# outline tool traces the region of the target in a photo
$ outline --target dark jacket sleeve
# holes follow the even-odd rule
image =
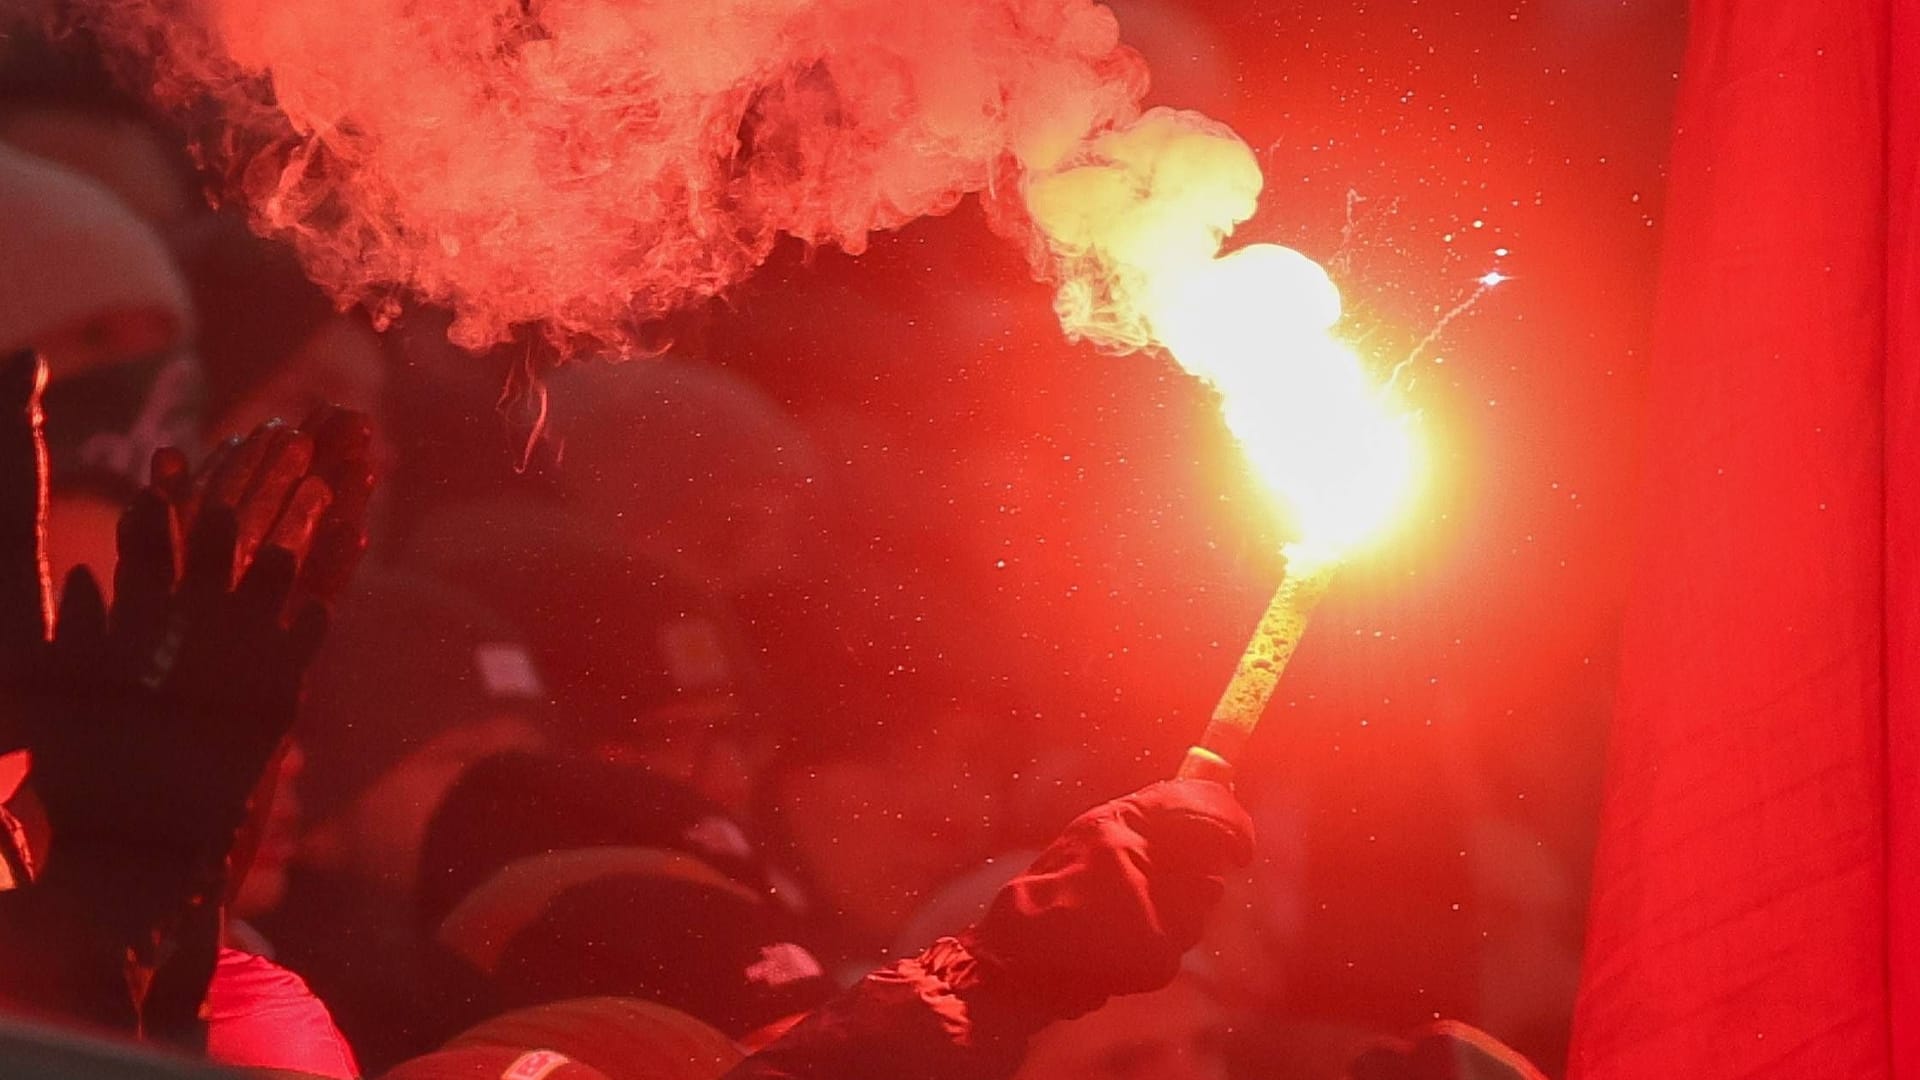
[[[918,956],[874,972],[779,1039],[731,1070],[722,1080],[1004,1080],[1019,1070],[1030,1036],[1047,1021],[1030,1009],[993,997],[981,965],[960,942],[948,937]]]

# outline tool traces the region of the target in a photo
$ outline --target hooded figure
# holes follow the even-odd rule
[[[685,785],[635,766],[559,754],[510,751],[473,763],[446,794],[427,827],[421,850],[418,902],[424,924],[437,927],[460,902],[502,868],[524,858],[561,851],[603,847],[648,847],[677,851],[699,860],[755,894],[789,908],[795,907],[760,848],[741,825],[723,809]]]
[[[571,510],[612,530],[627,548],[681,558],[701,583],[730,598],[779,588],[814,569],[826,466],[809,436],[781,406],[749,382],[714,364],[669,357],[645,362],[573,365],[556,373],[550,381],[552,417],[563,454],[554,475]]]

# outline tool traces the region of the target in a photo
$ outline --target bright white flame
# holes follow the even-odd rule
[[[1301,254],[1275,244],[1257,244],[1219,255],[1237,225],[1253,216],[1264,180],[1256,154],[1229,128],[1199,114],[1154,108],[1133,124],[1096,137],[1055,169],[1028,176],[1023,195],[1058,280],[1055,307],[1068,334],[1120,352],[1156,345],[1219,392],[1225,420],[1296,532],[1288,553],[1297,572],[1311,559],[1336,559],[1386,526],[1410,494],[1416,470],[1415,443],[1406,418],[1391,407],[1355,355],[1332,331],[1342,312],[1339,292],[1322,267]]]
[[[1492,288],[1510,279],[1509,277],[1496,269],[1481,276],[1478,280],[1483,287]]]
[[[1416,480],[1418,452],[1408,418],[1392,409],[1354,352],[1332,332],[1342,310],[1338,290],[1321,266],[1303,255],[1278,245],[1258,244],[1155,278],[1145,303],[1153,333],[1188,371],[1212,384],[1220,394],[1223,413],[1259,479],[1288,512],[1300,535],[1290,550],[1296,558],[1337,558],[1384,528],[1407,501]]]

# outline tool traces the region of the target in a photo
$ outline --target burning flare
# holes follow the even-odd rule
[[[1155,109],[1130,125],[1099,137],[1060,169],[1030,178],[1025,199],[1059,281],[1055,307],[1069,335],[1122,351],[1156,344],[1219,393],[1224,419],[1239,441],[1252,470],[1287,515],[1296,540],[1288,549],[1297,574],[1335,560],[1380,531],[1406,502],[1415,477],[1418,456],[1407,417],[1393,409],[1351,348],[1333,333],[1342,313],[1339,291],[1322,268],[1302,254],[1273,244],[1254,244],[1221,256],[1220,249],[1234,227],[1253,213],[1263,180],[1252,152],[1231,130],[1196,114]]]
[[[1339,292],[1323,269],[1302,254],[1277,245],[1255,244],[1221,255],[1230,232],[1253,213],[1263,180],[1253,153],[1231,130],[1194,114],[1154,109],[1135,122],[1093,139],[1059,169],[1029,176],[1025,200],[1058,281],[1055,307],[1068,334],[1120,351],[1156,344],[1219,393],[1222,412],[1254,472],[1291,521],[1288,577],[1275,592],[1202,736],[1180,765],[1180,775],[1228,779],[1343,557],[1384,528],[1408,499],[1418,463],[1408,418],[1393,409],[1352,350],[1333,332],[1342,312]]]

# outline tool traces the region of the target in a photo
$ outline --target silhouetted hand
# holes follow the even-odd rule
[[[981,921],[959,935],[959,943],[984,969],[978,977],[993,999],[1032,1011],[1039,1021],[1072,1018],[1100,1007],[1110,996],[1151,991],[1167,985],[1177,975],[1182,956],[1200,940],[1208,915],[1222,898],[1224,872],[1252,860],[1252,821],[1226,786],[1206,780],[1163,781],[1091,810],[1073,821],[1030,867],[1002,889]]]
[[[50,868],[76,850],[132,852],[207,868],[240,822],[247,794],[293,721],[300,677],[324,634],[325,610],[311,602],[285,617],[300,563],[329,495],[322,481],[270,478],[236,505],[211,504],[198,513],[185,546],[184,570],[175,578],[172,507],[154,491],[143,493],[122,520],[115,604],[110,612],[91,573],[82,567],[68,577],[43,671],[26,697],[35,789],[44,803],[53,834]],[[274,516],[257,554],[247,557],[248,531],[270,501]],[[297,452],[277,448],[265,470],[292,473]]]
[[[914,1077],[923,1080],[1002,1080],[1018,1071],[1030,1037],[1048,1023],[1088,1013],[1111,996],[1155,990],[1175,978],[1183,954],[1199,941],[1207,915],[1222,897],[1224,870],[1251,861],[1252,825],[1228,787],[1203,779],[1160,782],[1076,818],[1032,866],[1001,890],[980,923],[914,957],[876,971],[728,1073],[725,1080],[811,1080],[818,1077]]]
[[[38,409],[44,369],[30,353],[0,359],[0,734],[32,751],[31,785],[44,807],[52,839],[36,883],[6,903],[0,924],[13,958],[0,993],[18,1002],[108,1024],[139,1026],[149,987],[173,981],[170,1023],[192,1018],[204,980],[224,864],[260,776],[294,721],[301,677],[325,632],[326,608],[364,549],[364,515],[372,484],[365,417],[337,410],[316,414],[306,432],[274,422],[222,447],[195,480],[179,452],[163,449],[153,458],[151,483],[121,518],[111,606],[89,568],[70,573],[51,622],[43,546],[47,470]]]
[[[218,871],[258,778],[293,723],[302,675],[324,635],[327,603],[364,543],[358,507],[329,517],[333,491],[314,466],[347,467],[316,456],[316,437],[274,422],[228,448],[191,484],[179,455],[164,450],[154,458],[153,482],[121,519],[113,605],[109,609],[91,572],[82,567],[68,577],[40,675],[29,681],[27,730],[34,757],[32,781],[45,806],[53,835],[49,871],[76,854],[157,859],[206,875]]]
[[[92,571],[81,567],[68,576],[50,636],[42,534],[46,471],[38,429],[40,364],[28,353],[0,363],[0,686],[5,689],[6,730],[33,750],[32,780],[54,835],[45,863],[51,873],[84,859],[157,874],[215,875],[259,775],[292,723],[302,674],[324,633],[327,605],[364,548],[363,516],[371,483],[365,418],[338,410],[317,416],[311,435],[274,422],[222,447],[195,481],[178,451],[162,450],[153,460],[152,482],[121,518],[111,609]]]

